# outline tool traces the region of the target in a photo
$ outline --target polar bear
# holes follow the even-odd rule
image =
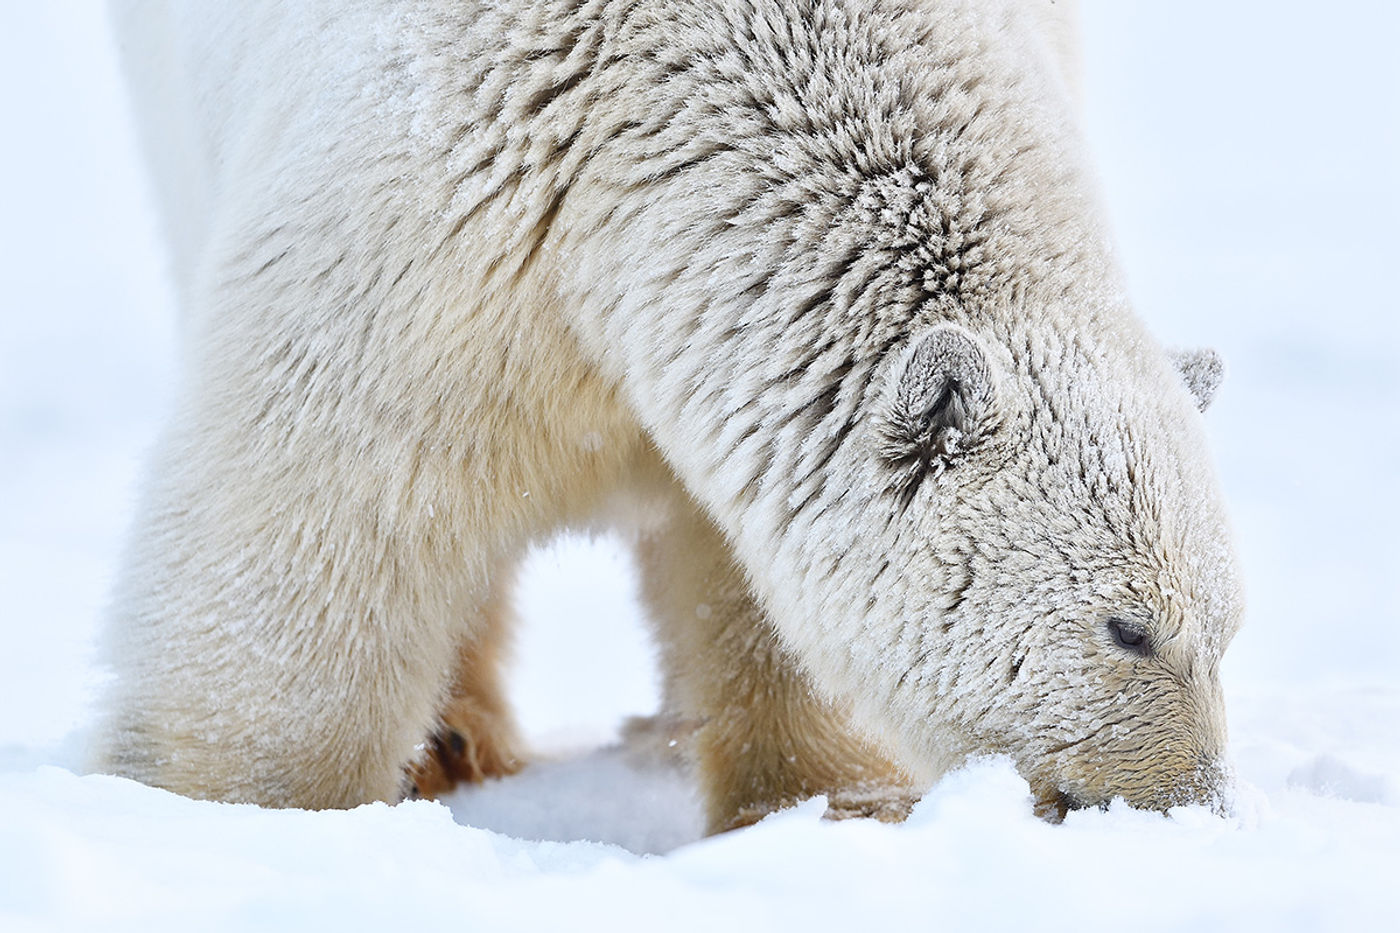
[[[115,672],[99,746],[103,768],[193,796],[274,806],[345,807],[514,771],[521,758],[497,669],[513,567],[527,547],[569,525],[631,527],[663,658],[667,715],[690,723],[711,830],[738,826],[800,798],[826,792],[837,814],[898,815],[900,802],[973,753],[1010,755],[1047,814],[1120,797],[1145,808],[1216,799],[1226,778],[1218,664],[1242,613],[1238,574],[1199,422],[1218,368],[1209,354],[1168,358],[1128,310],[1081,161],[1061,19],[1049,0],[427,0],[131,4],[119,28],[168,231],[184,315],[180,400],[156,449],[110,621],[106,653]]]

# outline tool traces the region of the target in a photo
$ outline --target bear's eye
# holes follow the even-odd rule
[[[1123,649],[1143,657],[1149,657],[1154,653],[1150,638],[1145,628],[1137,622],[1119,618],[1111,618],[1107,624],[1108,629],[1113,638],[1116,645]]]

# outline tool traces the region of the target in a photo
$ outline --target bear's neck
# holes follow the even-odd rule
[[[780,2],[630,4],[629,15],[603,20],[589,69],[558,79],[559,95],[581,94],[590,106],[587,121],[565,139],[540,184],[552,185],[553,276],[586,351],[627,390],[630,403],[680,476],[729,537],[780,634],[805,657],[820,657],[831,644],[860,645],[865,610],[842,579],[844,554],[875,544],[847,539],[851,527],[831,517],[880,509],[866,471],[868,414],[883,365],[922,326],[954,320],[1000,347],[1017,345],[1027,328],[1071,331],[1090,342],[1112,343],[1123,325],[1122,299],[1083,173],[1068,100],[1047,53],[1016,20],[1011,5],[951,3],[929,10],[882,2],[812,2],[808,16],[794,21]],[[865,658],[826,658],[824,683],[833,689],[880,666]],[[858,691],[877,706],[886,700],[877,684]],[[539,114],[556,100],[542,93]]]
[[[875,368],[919,326],[951,319],[998,342],[1013,340],[1029,315],[1048,308],[1081,321],[1055,321],[1084,333],[1118,327],[1119,289],[1083,174],[1068,103],[1046,51],[1004,11],[954,2],[929,11],[883,2],[815,3],[804,21],[791,21],[783,4],[714,2],[636,6],[598,41],[595,67],[565,93],[592,87],[595,109],[569,145],[595,154],[562,182],[558,283],[586,348],[633,392],[632,402],[682,474],[732,534],[765,487],[784,499],[799,494],[803,470],[779,435],[841,438],[861,412]]]

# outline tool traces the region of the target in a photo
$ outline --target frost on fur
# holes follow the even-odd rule
[[[819,793],[843,812],[899,813],[909,794],[974,753],[1010,755],[1046,807],[1124,799],[1151,808],[1211,797],[1223,780],[1224,714],[1216,672],[1241,613],[1237,574],[1196,411],[1216,385],[1210,357],[1167,358],[1129,313],[1078,161],[1061,5],[1037,1],[625,0],[202,5],[137,3],[121,15],[130,75],[175,250],[187,342],[185,391],[157,450],[114,605],[107,655],[116,673],[101,750],[105,767],[192,795],[281,806],[345,806],[400,795],[409,768],[425,787],[510,772],[518,759],[496,669],[514,565],[528,546],[566,526],[609,521],[636,530],[645,598],[661,647],[669,720],[689,722],[713,830]]]

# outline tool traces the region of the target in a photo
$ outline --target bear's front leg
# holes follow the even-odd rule
[[[222,351],[190,363],[198,375],[161,446],[117,593],[106,644],[114,674],[97,767],[195,797],[307,808],[346,807],[402,795],[404,769],[437,720],[457,651],[490,590],[486,569],[493,564],[474,546],[481,513],[464,494],[462,458],[444,444],[428,445],[417,423],[383,416],[333,380],[333,362],[316,359],[328,329],[283,337],[245,328],[203,342]]]
[[[751,824],[773,811],[822,793],[829,798],[828,818],[873,817],[888,821],[902,820],[919,795],[907,776],[888,758],[855,734],[840,711],[817,695],[779,645],[755,602],[721,535],[677,485],[672,518],[661,530],[644,537],[639,547],[643,597],[660,633],[668,715],[699,723],[692,745],[705,799],[708,832],[715,833]]]

